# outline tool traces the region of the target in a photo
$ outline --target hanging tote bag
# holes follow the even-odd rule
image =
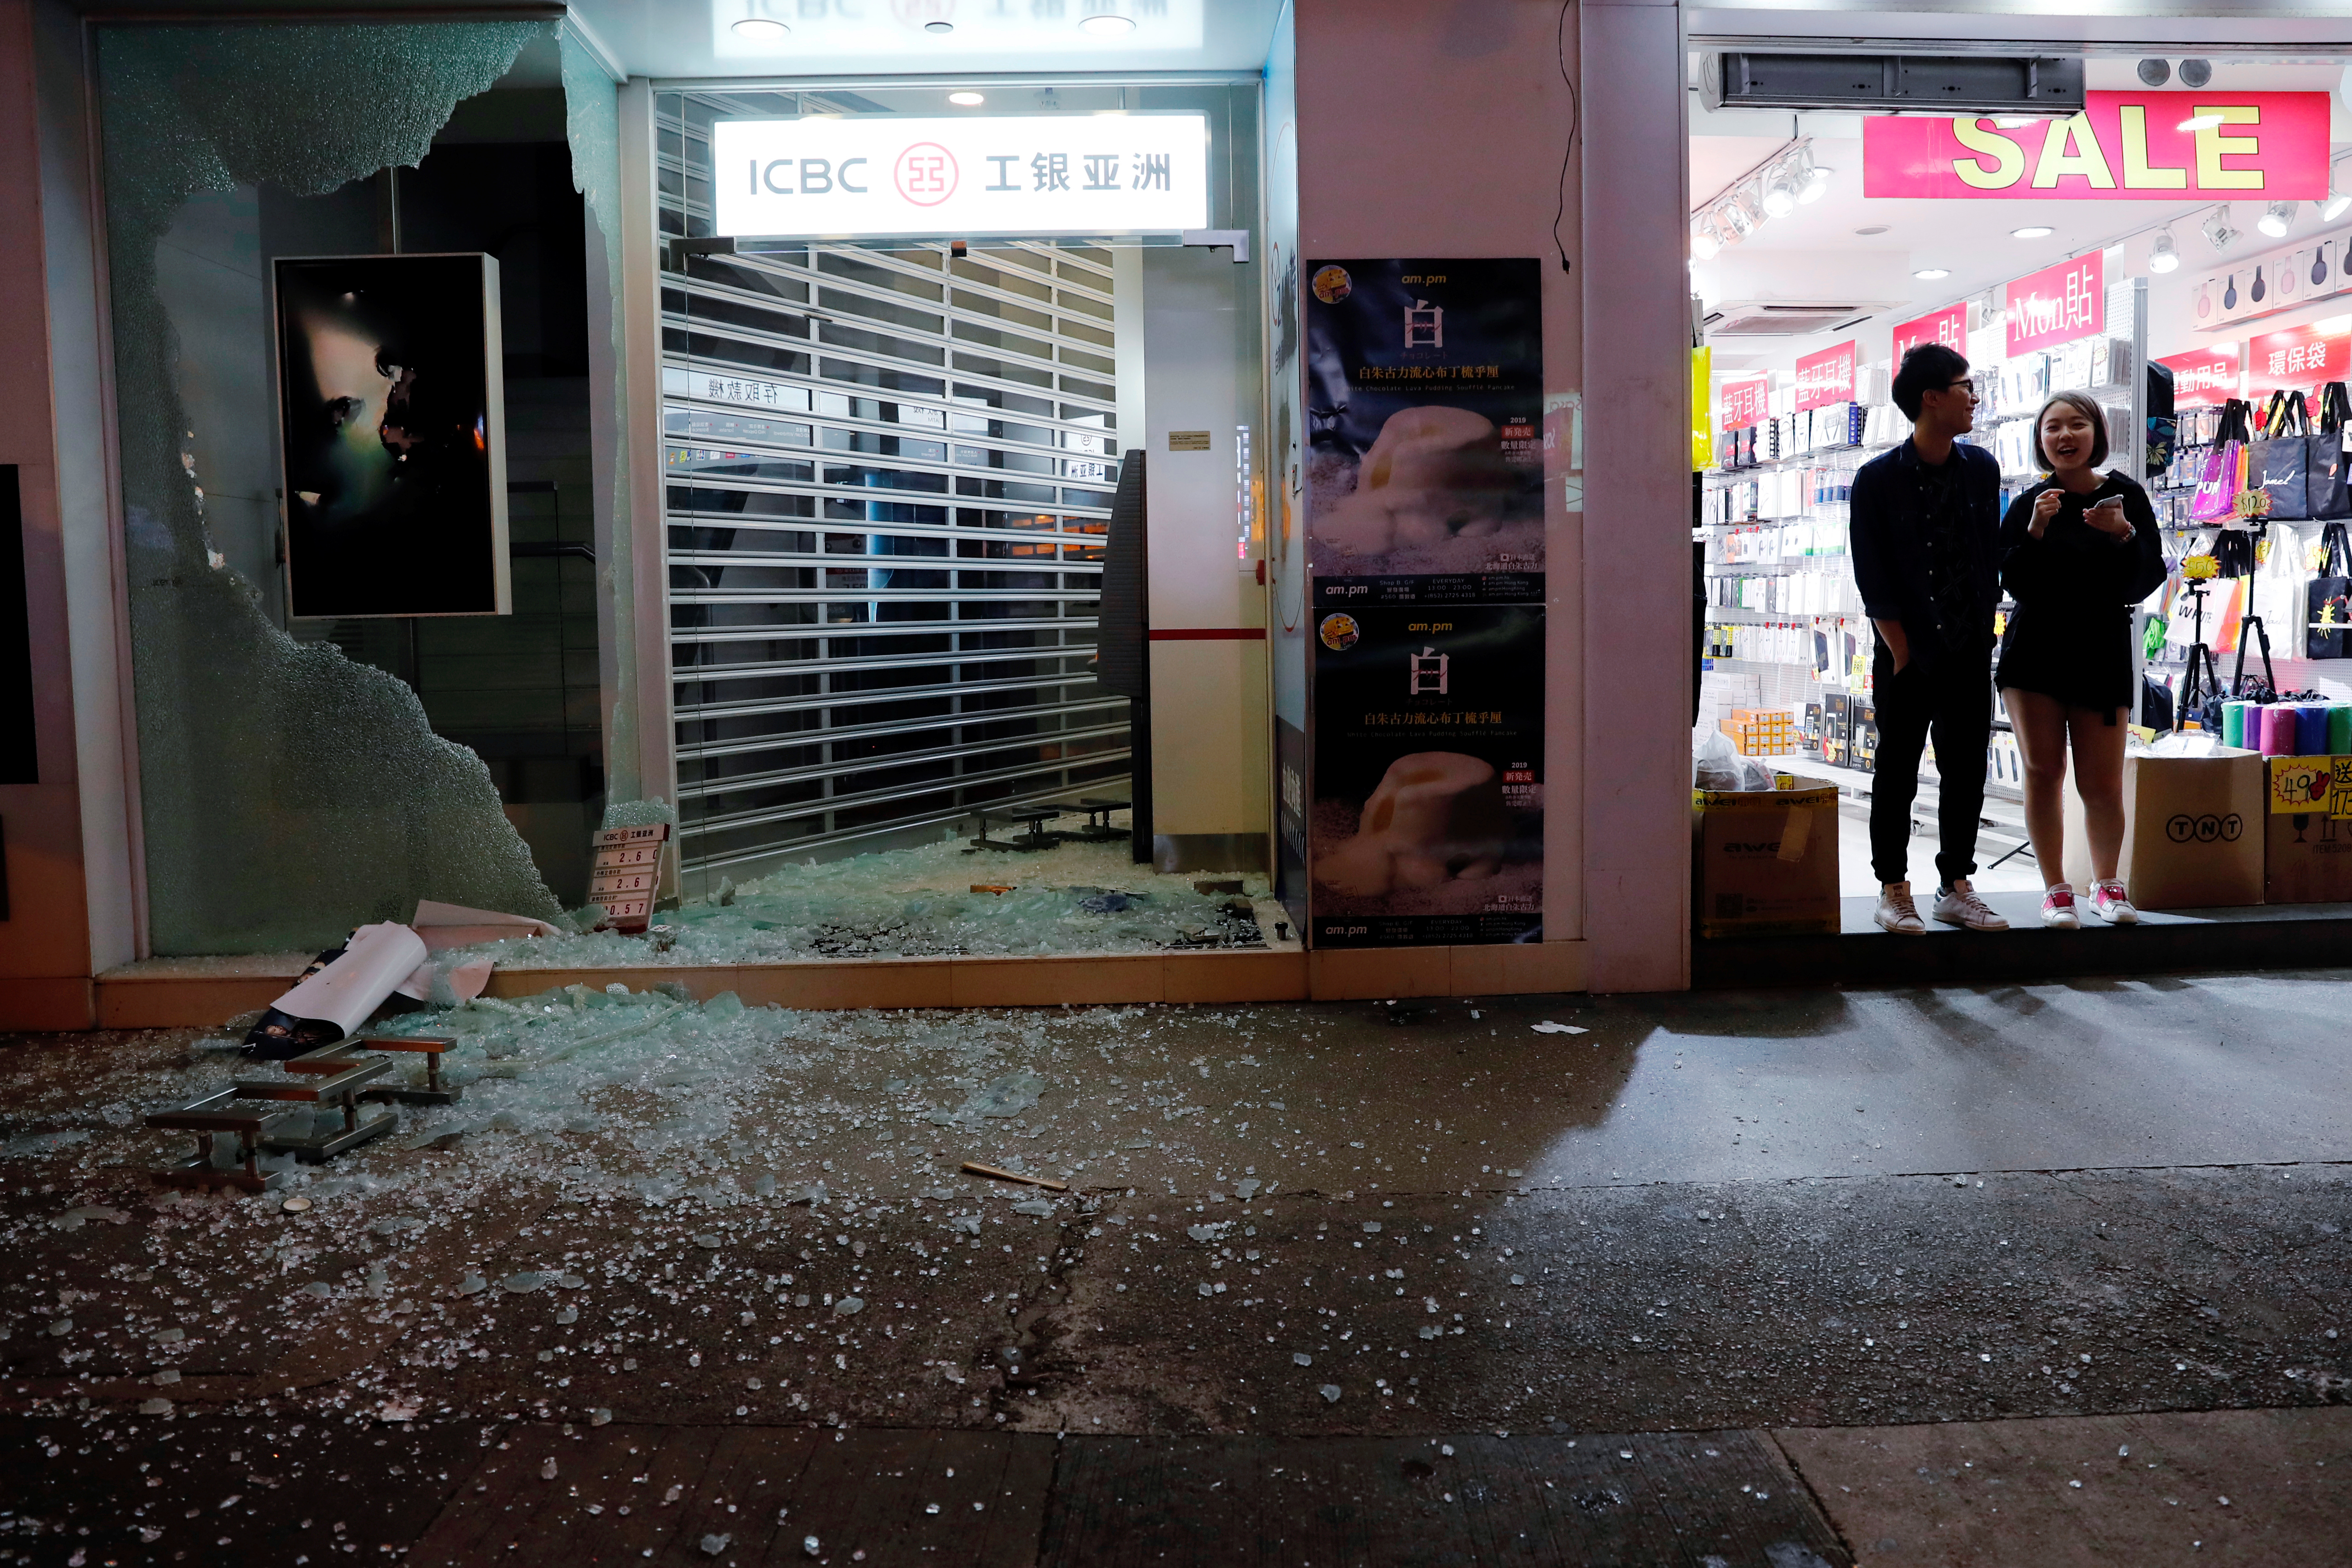
[[[2249,488],[2260,488],[2268,501],[2262,514],[2275,521],[2294,521],[2308,518],[2307,492],[2309,455],[2309,424],[2305,393],[2298,392],[2274,393],[2268,410],[2264,438],[2250,444],[2248,451]]]
[[[2200,522],[2224,522],[2237,517],[2237,497],[2245,489],[2248,464],[2245,451],[2248,406],[2242,400],[2231,399],[2225,402],[2212,449],[2207,454],[2190,505],[2190,518]]]
[[[2315,432],[2307,438],[2308,456],[2306,489],[2307,516],[2314,519],[2352,518],[2352,480],[2348,480],[2344,442],[2352,434],[2352,396],[2343,382],[2329,382],[2320,392]]]
[[[2352,656],[2352,647],[2347,647],[2347,635],[2352,629],[2352,544],[2342,523],[2331,522],[2323,528],[2318,575],[2304,586],[2306,605],[2305,657],[2312,659],[2337,659]]]

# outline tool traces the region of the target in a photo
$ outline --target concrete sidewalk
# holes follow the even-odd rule
[[[310,1204],[161,1193],[140,1172],[166,1151],[138,1113],[229,1075],[220,1051],[185,1032],[31,1040],[0,1055],[1,1418],[17,1486],[0,1549],[39,1563],[299,1560],[1046,1563],[2135,1563],[2342,1561],[2346,1300],[2352,1291],[2352,1076],[2334,974],[2000,988],[1356,1005],[823,1015],[700,1009],[538,1073],[527,1042],[560,1034],[575,998],[501,1013],[461,1106],[428,1113],[287,1189]],[[1067,1181],[1067,1195],[962,1175],[966,1159]]]
[[[1769,1568],[1843,1565],[2322,1564],[2342,1561],[2352,1414],[2333,1408],[2044,1419],[1904,1427],[1511,1437],[1486,1433],[1411,1437],[1098,1437],[911,1429],[446,1422],[378,1426],[196,1416],[167,1424],[108,1421],[84,1444],[67,1417],[0,1421],[15,1506],[1,1535],[15,1561],[327,1563],[342,1556],[440,1565],[656,1561],[663,1563],[919,1563],[992,1568],[1158,1563],[1193,1564],[1717,1563]]]

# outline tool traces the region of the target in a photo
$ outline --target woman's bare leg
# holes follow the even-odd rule
[[[2125,824],[2122,779],[2127,731],[2123,715],[2116,715],[2116,723],[2107,723],[2108,715],[2084,708],[2071,708],[2064,715],[2071,738],[2076,791],[2083,802],[2086,831],[2095,879],[2101,881],[2116,880]]]
[[[2009,687],[2001,692],[2022,762],[2025,823],[2045,887],[2064,882],[2063,789],[2067,771],[2067,709],[2053,696]]]

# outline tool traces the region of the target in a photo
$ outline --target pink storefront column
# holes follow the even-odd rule
[[[1519,0],[1296,0],[1300,257],[1537,256],[1543,262],[1548,465],[1545,938],[1577,945],[1576,982],[1595,991],[1675,988],[1688,985],[1687,683],[1690,679],[1685,416],[1688,355],[1683,238],[1684,113],[1677,5]]]
[[[0,605],[0,635],[16,645],[0,648],[0,679],[17,686],[29,648],[32,711],[21,713],[17,689],[0,696],[0,841],[6,908],[0,921],[0,1029],[85,1029],[96,1022],[75,709],[76,680],[66,582],[69,546],[60,506],[58,434],[53,411],[35,19],[29,5],[0,5],[0,482],[14,489],[19,526],[0,526],[0,547],[17,555],[0,574],[10,595],[22,594],[22,621]]]
[[[1679,8],[1674,0],[1581,0],[1582,98],[1584,376],[1587,443],[1584,622],[1585,873],[1590,988],[1599,992],[1683,988],[1690,984],[1689,754],[1691,648],[1688,423],[1690,312],[1686,270],[1686,96]]]

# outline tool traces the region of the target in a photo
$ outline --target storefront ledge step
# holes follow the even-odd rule
[[[601,989],[616,983],[636,991],[676,984],[698,1001],[732,990],[746,1005],[822,1010],[961,1007],[1265,1002],[1560,992],[1585,988],[1585,948],[1580,941],[1482,946],[1302,951],[1294,945],[1265,951],[806,960],[741,966],[650,965],[590,967],[502,966],[492,974],[486,995],[509,999],[575,984]],[[298,977],[307,955],[148,960],[108,971],[95,979],[62,981],[55,1008],[18,1022],[7,1014],[0,1028],[110,1028],[211,1027],[268,1004]]]
[[[1381,999],[1409,997],[1535,994],[1584,990],[1587,983],[1586,946],[1580,940],[1533,944],[1318,950],[1309,955],[1310,996],[1316,1000]]]
[[[1891,936],[1870,926],[1871,898],[1844,899],[1843,934],[1694,939],[1692,952],[1696,988],[1834,985],[1877,986],[1987,985],[2144,975],[2227,974],[2267,970],[2341,968],[2352,948],[2352,904],[2258,904],[2227,908],[2143,911],[2141,924],[2118,929],[2086,916],[2079,931],[2048,931],[2037,924],[2038,897],[2029,894],[1989,894],[1989,901],[2013,923],[2008,932],[1967,932],[1931,922],[1925,936]]]
[[[0,979],[0,1030],[79,1030],[92,1028],[98,1021],[95,983],[89,977],[10,977]]]
[[[265,1006],[289,988],[314,956],[305,953],[157,957],[108,968],[93,983],[97,1028],[124,1029],[212,1026]]]

